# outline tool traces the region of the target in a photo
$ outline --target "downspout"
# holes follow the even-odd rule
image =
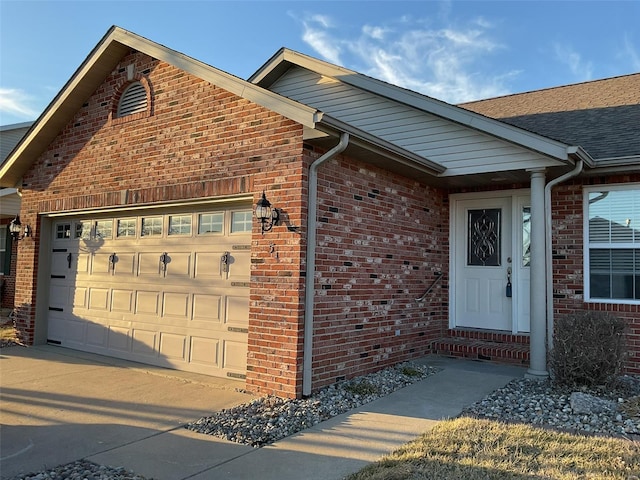
[[[552,250],[552,223],[551,200],[551,191],[557,185],[580,174],[583,171],[584,161],[580,158],[576,164],[575,168],[571,171],[547,183],[544,193],[545,199],[545,232],[546,236],[545,247],[546,286],[547,330],[547,352],[551,351],[553,347],[554,319],[553,290],[553,273]]]
[[[334,147],[312,163],[309,169],[308,188],[308,205],[306,261],[305,292],[305,299],[303,361],[303,396],[311,395],[312,381],[313,327],[314,298],[315,294],[315,269],[317,221],[318,169],[322,164],[344,151],[349,143],[349,133],[341,133],[340,142]]]

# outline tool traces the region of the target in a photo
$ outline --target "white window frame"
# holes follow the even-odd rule
[[[598,249],[596,248],[612,249],[613,247],[621,249],[640,249],[640,244],[636,243],[595,243],[591,244],[589,238],[589,194],[593,192],[630,190],[640,190],[640,183],[633,183],[631,184],[608,184],[584,187],[583,190],[583,256],[584,272],[583,276],[584,296],[585,302],[594,303],[617,304],[623,304],[636,305],[640,304],[640,300],[631,299],[591,297],[590,252],[591,248]]]

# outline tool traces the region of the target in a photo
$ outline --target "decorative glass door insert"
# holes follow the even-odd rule
[[[480,209],[468,210],[468,229],[467,265],[472,266],[500,266],[501,262],[501,233],[500,229],[502,212],[500,208],[493,208],[489,209]]]

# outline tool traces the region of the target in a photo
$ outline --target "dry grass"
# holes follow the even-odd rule
[[[534,479],[604,479],[637,480],[640,475],[640,444],[628,440],[575,435],[523,425],[509,425],[493,421],[468,418],[460,418],[442,422],[425,434],[374,464],[349,477],[348,480],[418,480],[435,479],[439,480]]]
[[[18,333],[11,322],[10,322],[0,325],[0,346],[7,346],[12,345],[19,342]]]

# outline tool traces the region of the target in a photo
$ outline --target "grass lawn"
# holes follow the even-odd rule
[[[17,332],[13,325],[9,323],[0,325],[0,345],[4,345],[5,343],[14,342],[18,340],[17,336]]]
[[[605,479],[638,480],[640,476],[640,443],[628,440],[603,437],[575,435],[519,424],[505,424],[500,422],[467,418],[460,418],[442,422],[420,437],[377,462],[348,477],[348,480],[375,480],[428,479],[440,480],[533,479]]]

